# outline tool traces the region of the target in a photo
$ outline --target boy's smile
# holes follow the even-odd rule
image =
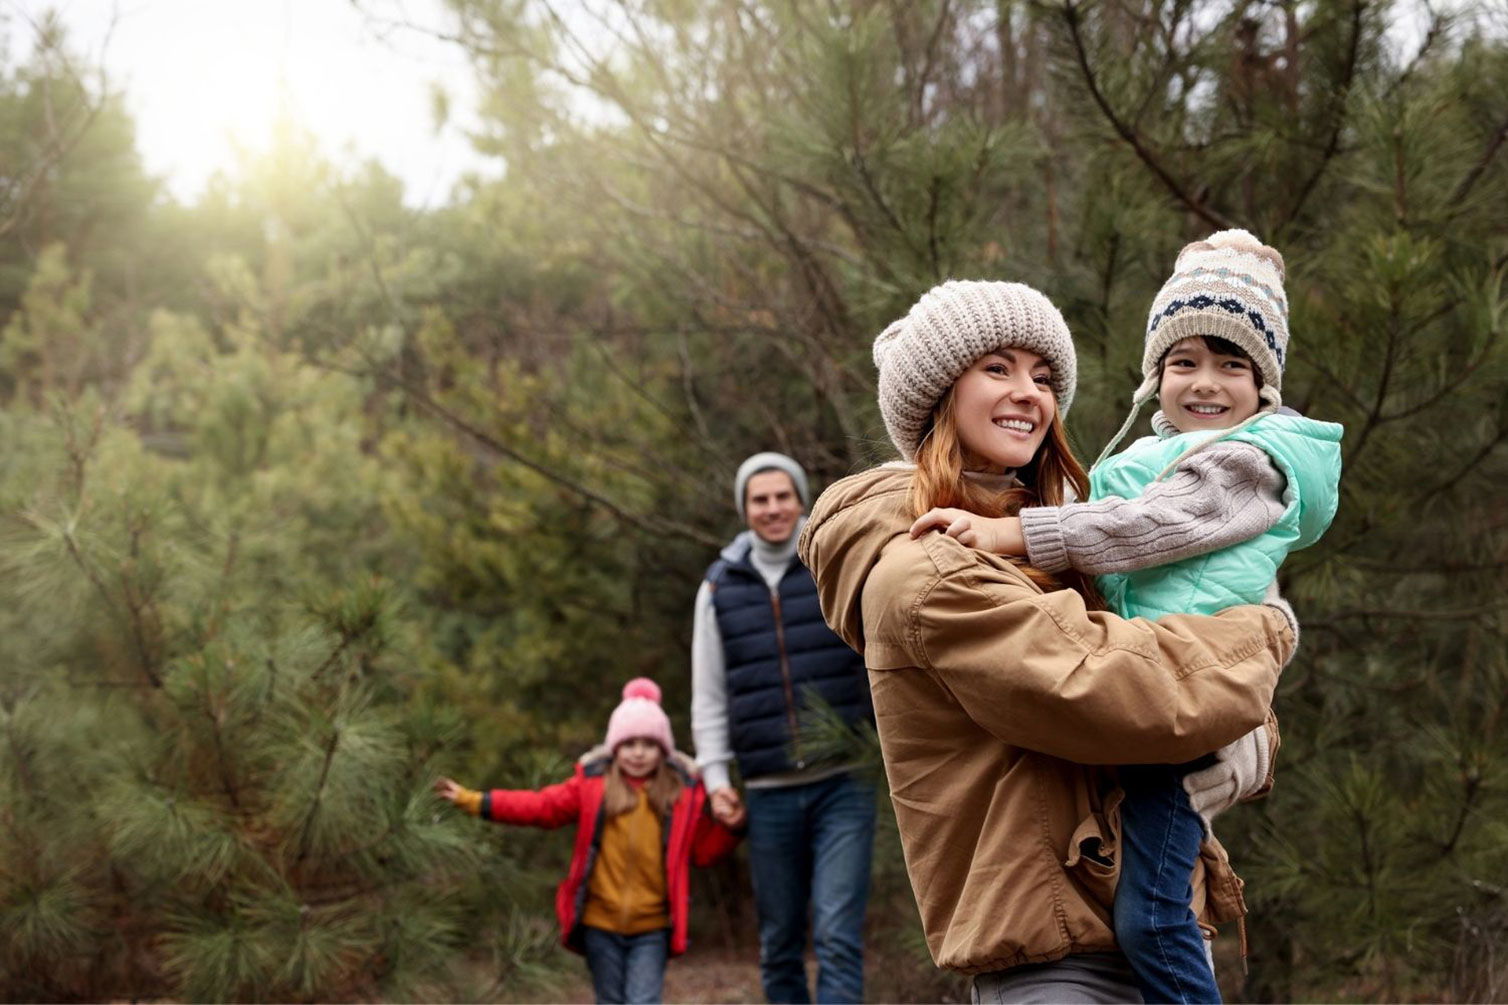
[[[1261,404],[1255,368],[1249,360],[1241,356],[1218,353],[1208,347],[1201,336],[1181,340],[1169,350],[1164,360],[1159,395],[1159,404],[1165,416],[1182,432],[1225,429],[1235,425],[1255,414]]]

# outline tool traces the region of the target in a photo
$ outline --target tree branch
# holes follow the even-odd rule
[[[1332,162],[1340,147],[1340,141],[1346,121],[1346,106],[1355,77],[1362,29],[1361,23],[1366,4],[1364,0],[1354,0],[1351,10],[1352,33],[1341,78],[1331,100],[1336,108],[1331,131],[1319,163],[1301,186],[1295,202],[1278,229],[1283,230],[1296,219],[1303,206]]]
[[[1461,181],[1452,195],[1450,204],[1457,207],[1463,201],[1483,175],[1500,148],[1508,138],[1508,116],[1505,117],[1491,136],[1479,160]]]
[[[1096,105],[1117,134],[1130,146],[1140,160],[1180,203],[1211,226],[1221,229],[1229,229],[1235,226],[1232,221],[1189,193],[1183,184],[1174,178],[1142,140],[1140,134],[1118,116],[1101,90],[1098,80],[1089,63],[1087,51],[1080,29],[1079,0],[1066,0],[1060,9],[1072,40],[1075,57],[1084,80]]]

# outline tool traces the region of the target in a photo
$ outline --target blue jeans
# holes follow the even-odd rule
[[[1192,895],[1191,880],[1204,834],[1201,819],[1191,806],[1181,780],[1189,766],[1141,765],[1121,769],[1120,776],[1126,795],[1122,807],[1122,866],[1114,901],[1115,938],[1128,959],[1147,1002],[1208,1003],[1221,1001],[1203,937],[1190,906]]]
[[[750,863],[760,924],[761,976],[765,996],[770,1003],[810,1003],[804,961],[810,904],[812,939],[818,964],[816,1001],[823,1003],[863,1001],[863,929],[868,896],[875,815],[875,789],[846,773],[806,785],[746,790]]]
[[[641,1003],[659,1003],[663,1001],[663,981],[669,946],[669,929],[659,929],[636,935],[624,935],[584,925],[582,929],[585,954],[592,979],[597,1002],[630,1005]]]

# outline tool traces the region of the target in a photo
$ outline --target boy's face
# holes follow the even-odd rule
[[[1226,429],[1254,415],[1260,406],[1256,373],[1252,363],[1242,356],[1221,354],[1210,349],[1202,337],[1191,337],[1176,343],[1164,357],[1159,397],[1159,404],[1164,414],[1181,432]]]

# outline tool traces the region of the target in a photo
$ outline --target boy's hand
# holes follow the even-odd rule
[[[917,519],[910,528],[911,537],[918,537],[929,530],[938,529],[966,546],[1001,555],[1024,555],[1026,551],[1020,520],[1015,517],[988,518],[961,509],[936,507],[930,510]]]
[[[465,790],[456,782],[448,777],[443,777],[436,780],[434,784],[434,791],[441,797],[453,803],[457,802],[459,796]]]

